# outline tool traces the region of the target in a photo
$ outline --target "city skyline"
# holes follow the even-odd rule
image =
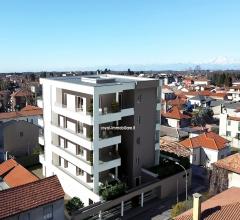
[[[1,50],[0,61],[0,72],[80,70],[94,70],[98,68],[125,69],[129,67],[133,69],[158,69],[176,64],[184,64],[180,66],[176,65],[176,69],[187,68],[191,65],[199,64],[204,66],[209,64],[218,68],[239,68],[240,58],[239,51],[240,47],[237,43],[240,35],[239,27],[240,23],[239,8],[240,4],[237,0],[228,1],[224,0],[218,1],[214,0],[210,2],[206,0],[200,1],[190,0],[165,2],[161,1],[143,1],[119,2],[113,1],[93,2],[73,1],[68,2],[60,1],[43,1],[39,2],[27,1],[21,2],[13,1],[1,4],[0,11],[0,23],[1,27],[0,46]]]

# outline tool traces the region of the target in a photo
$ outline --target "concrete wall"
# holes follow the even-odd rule
[[[50,205],[51,206],[53,206],[53,219],[62,220],[64,220],[64,200],[63,199],[59,200],[58,200],[52,203],[50,203],[44,206],[40,206],[34,209],[29,210],[13,216],[5,219],[8,220],[18,220],[22,219],[37,220],[42,220],[44,216],[43,217],[44,210],[43,212],[45,206],[46,207]],[[29,219],[28,217],[29,215]]]
[[[240,187],[240,174],[234,173],[229,172],[228,174],[228,178],[229,182],[228,188],[235,187]]]
[[[25,156],[31,154],[33,149],[34,148],[38,145],[38,141],[39,129],[36,125],[23,121],[18,121],[11,123],[8,125],[1,128],[3,137],[3,141],[4,151],[8,151],[10,155],[19,156]]]

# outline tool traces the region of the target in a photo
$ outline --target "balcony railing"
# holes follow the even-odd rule
[[[116,151],[112,151],[112,152],[110,151],[108,155],[100,155],[99,158],[99,164],[111,161],[117,159],[121,158],[120,157],[119,153]]]
[[[87,115],[92,115],[92,112],[88,111],[84,111],[84,109],[82,108],[69,108],[67,105],[59,103],[55,103],[55,106],[58,107],[69,110],[70,111],[76,112],[79,113],[83,113]]]

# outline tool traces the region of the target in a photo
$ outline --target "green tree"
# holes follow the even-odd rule
[[[75,197],[74,197],[66,203],[66,208],[69,214],[70,214],[75,211],[76,211],[81,208],[84,207],[84,203],[79,199],[81,198]]]
[[[200,112],[195,113],[192,117],[192,124],[195,126],[204,126],[208,123],[211,123],[213,119],[213,113],[212,109],[208,108],[202,108],[198,111]]]

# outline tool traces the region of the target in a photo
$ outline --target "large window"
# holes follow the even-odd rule
[[[226,136],[230,137],[231,135],[231,131],[227,131],[226,134]]]
[[[229,120],[227,122],[229,127],[230,125],[231,127],[231,121]]]
[[[84,171],[78,167],[76,167],[76,175],[79,176],[83,176],[84,175]]]
[[[54,206],[50,205],[43,208],[43,219],[45,220],[49,220],[53,219],[53,207]]]
[[[83,111],[83,98],[78,96],[77,97],[77,109],[81,111]]]
[[[64,159],[64,168],[68,168],[68,161]]]
[[[76,148],[76,155],[81,155],[82,157],[84,152],[81,146],[79,145],[77,145]]]

